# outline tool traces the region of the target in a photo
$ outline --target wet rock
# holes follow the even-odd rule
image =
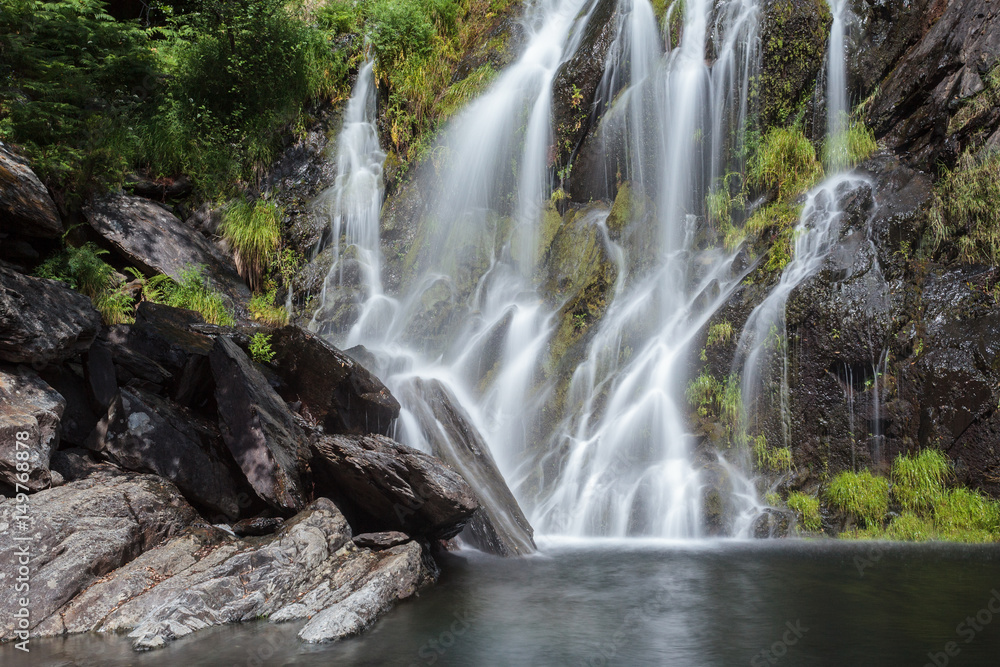
[[[137,308],[135,324],[128,329],[126,346],[134,354],[123,359],[123,365],[138,376],[150,381],[168,381],[166,388],[173,399],[182,405],[190,407],[202,407],[210,400],[214,387],[208,356],[214,345],[213,338],[191,330],[192,325],[204,323],[200,315],[193,311],[165,306],[144,301]],[[147,364],[144,359],[153,361],[155,365]],[[168,377],[163,377],[162,370],[166,370]]]
[[[281,511],[295,511],[305,507],[308,490],[309,464],[310,455],[305,434],[286,404],[242,350],[228,337],[218,337],[209,356],[216,386],[215,394],[223,437],[230,451],[258,495],[271,506]]]
[[[58,239],[63,235],[64,231],[57,208],[46,187],[42,184],[25,159],[11,151],[9,147],[0,142],[0,232],[14,233],[31,237]]]
[[[527,555],[536,550],[533,538],[533,530],[499,471],[487,444],[453,394],[440,381],[415,379],[405,389],[411,398],[408,404],[430,445],[433,453],[461,474],[473,489],[480,507],[469,521],[460,536],[477,548],[488,553],[504,556]]]
[[[31,498],[30,526],[24,531],[13,517],[20,514],[13,499],[0,502],[0,562],[17,563],[16,549],[21,545],[13,537],[25,534],[31,534],[32,572],[31,619],[32,630],[88,586],[157,545],[197,519],[197,515],[172,484],[154,476],[100,471],[82,480],[36,493]],[[0,641],[13,638],[17,596],[8,595],[0,598]],[[0,584],[12,585],[13,570],[0,573]]]
[[[380,380],[354,360],[319,337],[293,325],[278,330],[272,335],[271,344],[275,354],[273,365],[282,380],[277,390],[285,400],[291,402],[302,401],[302,415],[321,426],[328,432],[360,434],[375,433],[388,434],[400,408],[399,404]]]
[[[242,537],[249,536],[260,536],[272,534],[284,523],[284,519],[279,517],[254,517],[239,521],[233,525],[232,529],[235,534]]]
[[[357,535],[353,538],[354,543],[360,548],[366,548],[375,551],[379,551],[404,544],[412,539],[404,533],[396,531],[384,531],[386,532],[368,533]]]
[[[105,455],[125,470],[156,474],[174,483],[192,504],[232,519],[238,517],[240,509],[237,503],[238,485],[230,466],[229,457],[215,424],[203,419],[155,395],[133,388],[122,388],[95,430],[87,447]]]
[[[197,266],[204,266],[210,283],[228,298],[232,306],[246,303],[250,298],[250,292],[238,274],[232,260],[203,236],[186,226],[171,212],[149,200],[134,196],[117,194],[95,200],[83,210],[91,226],[131,263],[150,275],[162,273],[179,280],[183,272]]]
[[[888,3],[877,0],[851,0],[850,9],[853,19],[849,32],[848,59],[848,80],[851,84],[850,99],[865,99],[899,62],[901,58],[927,31],[944,8],[944,3],[939,0],[914,0],[904,3]]]
[[[0,361],[31,364],[39,366],[63,361],[87,349],[92,342],[100,326],[101,321],[89,298],[56,281],[29,277],[0,266]]]
[[[473,491],[461,476],[437,458],[405,446],[381,435],[317,435],[312,442],[316,494],[336,499],[356,528],[377,531],[394,530],[435,539],[447,539],[458,534],[479,506]]]
[[[193,185],[189,178],[183,175],[176,178],[165,177],[153,179],[136,175],[127,181],[125,187],[138,196],[163,202],[169,199],[177,199],[186,196],[192,192]]]
[[[794,525],[794,516],[788,511],[779,510],[772,508],[765,508],[757,517],[754,521],[751,529],[754,537],[759,539],[776,538],[783,538],[789,535],[790,526]]]
[[[66,406],[65,399],[30,370],[22,368],[16,370],[0,368],[0,481],[12,486],[19,485],[33,491],[48,487],[51,481],[49,467],[52,452],[58,447],[60,434],[60,420]]]

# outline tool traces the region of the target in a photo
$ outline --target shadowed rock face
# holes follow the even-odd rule
[[[354,545],[347,522],[330,500],[320,498],[269,537],[238,540],[217,529],[206,526],[195,527],[149,551],[84,590],[36,627],[34,633],[42,636],[91,631],[115,632],[129,631],[137,649],[157,648],[202,628],[263,617],[279,622],[311,618],[300,636],[310,641],[334,641],[361,631],[391,607],[437,577],[436,569],[426,564],[422,547],[411,540],[377,553]]]
[[[55,204],[45,187],[28,165],[27,161],[10,151],[7,146],[0,144],[0,232],[13,233],[24,236],[56,239],[62,236],[64,230]]]
[[[460,537],[483,551],[503,556],[525,555],[534,552],[533,530],[498,469],[487,444],[450,391],[438,381],[414,379],[402,390],[409,392],[412,400],[408,402],[415,417],[419,421],[435,455],[457,470],[471,484],[481,507],[472,517]]]
[[[172,404],[157,396],[134,388],[123,388],[95,430],[88,445],[92,449],[103,453],[125,470],[156,474],[175,483],[189,501],[212,512],[233,519],[237,517],[240,509],[237,503],[238,487],[227,458],[231,460],[216,425]]]
[[[49,463],[51,455],[58,446],[60,437],[60,420],[66,408],[66,400],[33,372],[23,368],[17,370],[0,368],[0,480],[13,487],[17,482],[31,490],[39,490],[48,487],[50,483]],[[29,466],[28,471],[17,471],[18,462]],[[27,481],[17,476],[22,472],[28,472]],[[17,439],[18,433],[27,433],[27,439]],[[19,460],[19,452],[22,457],[28,455],[26,460]]]
[[[380,435],[356,436],[334,435],[317,435],[312,442],[316,494],[334,498],[341,503],[356,529],[379,531],[395,530],[436,539],[447,539],[458,534],[479,506],[473,491],[461,476],[437,458],[413,449]]]
[[[230,338],[218,337],[209,356],[216,385],[215,394],[223,439],[257,494],[275,509],[286,512],[299,510],[305,506],[308,492],[309,451],[305,434],[282,399],[271,387],[264,376],[242,350]]]
[[[399,404],[379,379],[357,362],[319,337],[308,332],[297,326],[289,326],[278,330],[272,336],[271,344],[276,356],[273,363],[282,379],[277,391],[289,402],[302,401],[302,415],[322,426],[328,433],[346,433],[362,435],[372,433],[388,435],[400,409]]]
[[[56,281],[29,277],[0,266],[0,361],[31,364],[38,366],[61,362],[87,349],[93,340],[101,324],[100,315],[94,308],[89,298]]]
[[[172,484],[154,476],[106,471],[94,473],[85,479],[34,494],[31,498],[30,530],[22,530],[14,519],[19,513],[15,499],[0,501],[0,562],[17,563],[15,536],[30,534],[32,557],[31,619],[33,628],[42,623],[80,592],[106,574],[122,566],[197,520],[197,515]],[[17,598],[14,594],[0,597],[0,639],[12,638]],[[6,586],[13,574],[9,571],[0,575],[0,581]]]

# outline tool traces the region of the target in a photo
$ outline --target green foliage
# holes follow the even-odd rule
[[[367,31],[367,35],[376,59],[382,67],[390,67],[410,56],[428,56],[431,52],[431,43],[435,36],[435,27],[432,19],[430,3],[426,4],[413,0],[379,0],[370,11]]]
[[[847,129],[842,133],[828,138],[823,147],[823,163],[828,168],[836,171],[853,167],[866,159],[876,151],[877,147],[873,131],[861,122],[848,122],[845,118],[844,125]]]
[[[150,289],[150,300],[177,308],[183,308],[196,311],[210,324],[223,325],[230,325],[235,322],[225,305],[222,295],[211,288],[204,274],[204,267],[190,267],[182,272],[179,281],[175,281],[165,276],[158,276],[154,287]]]
[[[281,230],[280,223],[283,213],[276,205],[263,199],[251,203],[244,199],[238,199],[227,207],[220,230],[224,239],[230,244],[239,273],[248,283],[253,290],[258,291],[263,287],[265,271],[274,261],[281,242]]]
[[[765,136],[759,148],[749,162],[747,178],[750,185],[760,188],[775,188],[780,199],[794,195],[807,189],[822,177],[823,172],[821,164],[817,161],[814,146],[798,128],[772,128]]]
[[[954,170],[944,170],[935,188],[935,200],[930,217],[935,249],[941,248],[942,243],[947,242],[957,247],[959,256],[963,261],[995,264],[1000,263],[1000,169],[1000,151],[990,150],[978,156],[968,151],[960,157]]]
[[[707,347],[729,343],[733,336],[733,327],[731,323],[727,321],[723,321],[711,325],[708,332],[706,342]]]
[[[767,442],[765,435],[761,434],[749,438],[752,447],[758,469],[776,472],[781,472],[789,470],[793,467],[793,459],[791,450],[787,447],[770,447]]]
[[[789,494],[787,501],[788,508],[796,512],[799,518],[800,523],[806,530],[814,532],[821,530],[820,499],[795,490]]]
[[[287,324],[289,320],[289,314],[286,309],[282,306],[275,305],[276,295],[276,288],[272,285],[264,292],[259,293],[253,296],[249,304],[248,308],[254,319],[272,326],[283,326]]]
[[[118,22],[106,12],[105,3],[99,0],[17,1],[0,2],[0,75],[6,83],[0,91],[0,139],[20,146],[42,179],[56,190],[81,190],[93,182],[103,187],[119,184],[139,143],[135,120],[156,82],[154,57],[148,45],[148,35],[134,22]]]
[[[827,491],[828,498],[834,506],[849,513],[862,520],[869,527],[880,527],[888,510],[889,494],[889,480],[883,477],[875,477],[870,471],[866,470],[859,473],[843,472],[834,477]]]
[[[39,277],[62,281],[72,288],[90,297],[96,309],[101,313],[103,321],[109,325],[131,322],[135,304],[132,295],[118,285],[118,279],[113,268],[100,258],[109,253],[89,242],[79,247],[68,246],[43,262],[36,270],[35,274]]]
[[[1000,539],[1000,503],[985,497],[979,492],[963,488],[956,488],[941,497],[934,508],[934,520],[939,529],[945,534],[974,535],[978,532],[996,534],[995,539]]]
[[[935,505],[944,493],[944,484],[950,472],[950,465],[947,458],[938,450],[926,450],[915,456],[906,455],[898,457],[894,460],[892,468],[893,494],[905,509],[916,511],[928,510]]]
[[[331,0],[316,11],[316,20],[320,29],[337,35],[356,32],[359,26],[359,13],[352,0]]]
[[[271,344],[271,335],[261,332],[257,332],[252,336],[249,347],[251,354],[253,360],[259,363],[270,363],[274,358],[276,353],[273,350]]]
[[[735,373],[727,377],[724,381],[720,381],[707,372],[703,372],[690,382],[686,390],[686,399],[696,409],[698,416],[709,421],[718,421],[724,428],[731,439],[741,439],[744,429],[745,421],[739,378]]]

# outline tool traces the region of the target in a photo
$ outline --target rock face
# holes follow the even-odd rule
[[[17,483],[35,492],[50,485],[49,465],[52,452],[56,449],[59,443],[60,420],[66,407],[66,400],[33,372],[24,368],[14,371],[0,368],[0,480],[13,487]],[[25,438],[18,438],[18,434],[23,434]]]
[[[239,492],[230,464],[225,460],[229,457],[216,426],[153,394],[134,388],[123,388],[93,433],[89,447],[107,456],[123,469],[159,475],[175,484],[191,503],[232,520],[237,517],[240,509],[236,499]]]
[[[305,506],[308,492],[309,452],[306,435],[286,405],[243,351],[228,338],[218,337],[209,355],[216,386],[215,394],[223,437],[230,451],[258,495],[276,509],[287,512],[299,510]]]
[[[0,361],[32,364],[38,366],[63,361],[87,349],[93,340],[101,324],[100,315],[94,308],[89,298],[56,281],[28,277],[0,266]]]
[[[287,326],[273,333],[271,342],[275,355],[274,363],[283,383],[277,388],[283,398],[288,402],[302,401],[302,415],[320,425],[329,433],[346,433],[362,435],[370,433],[389,434],[393,422],[399,413],[400,405],[380,380],[354,360],[319,337],[296,326]]]
[[[92,227],[134,265],[141,267],[148,274],[162,273],[178,280],[184,271],[197,266],[206,266],[206,274],[215,289],[220,290],[235,304],[248,302],[251,294],[241,279],[230,259],[204,237],[183,224],[178,218],[164,208],[149,200],[134,196],[117,194],[96,200],[84,209],[84,213]]]
[[[478,507],[473,491],[460,475],[436,458],[405,446],[381,435],[356,436],[318,435],[312,442],[316,492],[338,500],[356,528],[378,531],[395,530],[436,539],[447,539],[458,534]]]
[[[161,648],[167,642],[206,627],[266,617],[275,622],[313,618],[303,631],[311,641],[328,641],[346,637],[365,627],[399,600],[409,596],[436,577],[436,572],[424,565],[422,547],[413,541],[378,553],[355,547],[347,521],[329,500],[319,498],[271,537],[235,540],[222,531],[208,527],[195,528],[147,552],[90,587],[36,628],[36,634],[49,635],[90,631],[129,631],[137,649]]]
[[[130,473],[96,472],[85,479],[34,494],[30,500],[30,524],[25,531],[14,518],[19,514],[15,498],[0,502],[0,561],[13,564],[17,562],[17,550],[21,545],[15,537],[29,534],[32,558],[31,625],[32,630],[55,613],[81,591],[108,573],[124,565],[196,520],[197,515],[172,484],[153,476]],[[12,594],[0,597],[0,640],[10,639],[13,635],[17,596]],[[0,584],[13,588],[14,569],[0,573]]]
[[[488,446],[452,393],[437,380],[426,381],[417,379],[406,389],[412,400],[407,402],[421,426],[433,453],[458,471],[472,485],[480,507],[459,536],[484,552],[504,556],[524,555],[534,552],[533,530],[499,471]]]
[[[6,146],[0,143],[0,232],[12,233],[24,236],[56,239],[61,237],[64,231],[57,208],[48,191],[28,165],[27,161],[14,153]]]

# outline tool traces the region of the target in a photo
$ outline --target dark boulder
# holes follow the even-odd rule
[[[404,544],[412,539],[404,533],[397,531],[384,531],[386,532],[368,533],[357,535],[352,539],[358,547],[371,549],[375,551],[379,551]]]
[[[24,527],[13,518],[21,513],[14,498],[0,502],[0,562],[17,563],[16,551],[23,544],[14,538],[30,534],[32,559],[31,618],[31,631],[88,586],[157,545],[197,519],[197,515],[172,484],[154,476],[103,471],[92,474],[85,479],[34,494],[31,499],[30,524]],[[18,608],[18,595],[0,596],[0,641],[11,639],[15,628],[15,612]]]
[[[380,435],[317,435],[312,442],[316,494],[330,497],[339,502],[355,528],[376,531],[394,530],[435,539],[448,539],[458,534],[479,506],[473,491],[461,476],[437,458],[413,449]]]
[[[284,519],[280,517],[254,517],[241,520],[232,525],[232,530],[238,536],[260,536],[272,534],[284,523]]]
[[[309,449],[305,433],[286,404],[268,383],[265,377],[241,349],[228,337],[218,337],[209,356],[216,387],[215,393],[222,435],[230,451],[258,495],[271,506],[284,512],[301,510],[306,504],[309,488]]]
[[[12,152],[6,145],[0,143],[0,232],[17,234],[22,236],[58,239],[63,235],[64,230],[55,204],[46,188],[31,169],[26,160]]]
[[[162,273],[179,280],[183,272],[197,266],[205,266],[207,277],[214,288],[221,291],[229,300],[232,306],[246,303],[250,297],[250,291],[239,276],[231,259],[202,235],[186,226],[168,210],[152,201],[129,195],[116,194],[92,201],[83,211],[92,228],[132,264],[140,268],[149,275]]]
[[[487,444],[453,394],[439,381],[414,379],[404,389],[410,398],[407,403],[435,455],[459,472],[472,486],[480,507],[467,524],[460,537],[483,551],[503,556],[525,555],[534,552],[533,530],[498,469]]]
[[[94,308],[89,298],[56,281],[29,277],[0,266],[0,361],[31,364],[37,366],[61,362],[87,349],[92,342],[101,324],[100,315]]]
[[[118,387],[117,374],[111,349],[104,342],[96,341],[90,348],[85,358],[84,368],[87,394],[93,409],[102,413],[106,411],[118,393]]]
[[[278,330],[272,335],[271,344],[275,354],[273,365],[280,378],[279,393],[288,402],[302,402],[302,414],[331,433],[347,433],[361,435],[371,433],[389,434],[393,421],[399,414],[400,405],[379,379],[353,359],[319,337],[293,325]]]
[[[58,447],[60,435],[60,420],[66,406],[66,400],[32,371],[22,368],[14,370],[0,368],[0,481],[14,487],[18,484],[30,490],[35,491],[48,487],[51,481],[49,467],[52,452]]]
[[[123,388],[93,432],[88,448],[103,454],[125,470],[156,474],[174,483],[192,504],[231,519],[238,517],[240,509],[236,499],[239,491],[229,454],[214,423],[200,418],[158,396],[133,388]]]

